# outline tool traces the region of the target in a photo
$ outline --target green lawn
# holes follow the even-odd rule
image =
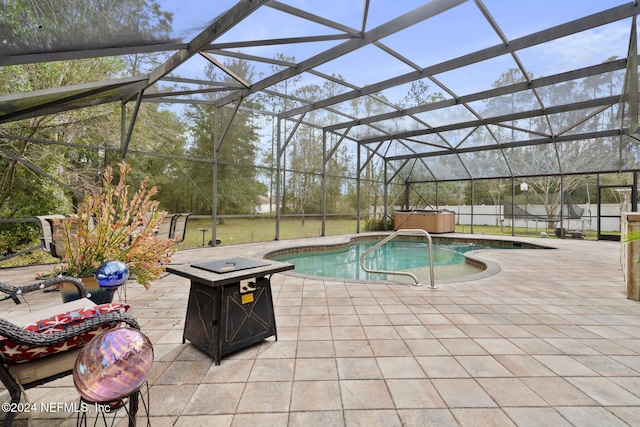
[[[223,244],[232,244],[271,241],[275,239],[276,218],[226,218],[224,224],[217,224],[217,236]],[[284,218],[280,224],[280,240],[308,237],[317,237],[321,235],[322,219],[306,218],[303,226],[299,218]],[[207,228],[204,244],[208,245],[211,239],[212,220],[205,218],[190,218],[187,223],[187,230],[185,240],[177,245],[178,249],[184,249],[202,247],[203,241],[203,235],[199,228]],[[0,268],[37,264],[57,262],[58,260],[39,250],[34,253],[13,258],[0,263]],[[326,235],[335,235],[352,234],[356,232],[356,219],[329,219],[326,224]],[[512,235],[511,227],[487,226],[476,225],[473,230],[474,234],[501,235]],[[515,236],[522,236],[537,237],[543,231],[547,233],[550,238],[556,238],[553,229],[531,227],[527,228],[515,228]],[[455,230],[461,233],[471,233],[470,225],[458,225]],[[588,231],[584,234],[586,239],[593,240],[597,238],[595,231]],[[361,221],[361,231],[364,232],[365,222]]]
[[[274,218],[226,218],[223,223],[216,226],[217,237],[224,244],[248,243],[275,240],[276,223]],[[300,219],[285,219],[280,221],[280,240],[307,237],[316,237],[321,235],[322,220],[318,219],[310,219],[306,218],[303,226]],[[185,240],[178,245],[180,249],[187,248],[202,247],[203,234],[198,228],[207,228],[205,235],[205,246],[211,239],[212,219],[198,219],[188,219]],[[328,220],[326,226],[326,235],[352,234],[356,232],[356,220]]]
[[[231,244],[268,241],[275,240],[275,218],[234,218],[225,220],[224,224],[217,224],[217,236],[223,244]],[[306,219],[303,226],[299,218],[294,219],[286,218],[280,222],[280,240],[308,237],[317,237],[321,235],[322,223],[320,219]],[[178,247],[180,249],[202,247],[202,233],[198,228],[207,228],[208,230],[205,235],[205,246],[211,239],[212,219],[188,219],[186,238]],[[326,221],[326,235],[334,235],[351,234],[356,232],[356,220],[336,219]],[[473,229],[474,234],[503,235],[512,235],[511,227],[487,226],[475,225]],[[525,227],[515,229],[515,236],[522,236],[537,237],[542,232],[546,232],[550,238],[556,238],[553,229]],[[455,230],[461,233],[471,233],[470,225],[458,225]],[[596,231],[586,231],[585,239],[596,239]],[[361,221],[361,231],[364,232],[364,221]]]

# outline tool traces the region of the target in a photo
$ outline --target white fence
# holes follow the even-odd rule
[[[474,225],[486,225],[511,227],[512,219],[510,216],[505,217],[503,214],[503,205],[477,205],[473,207],[473,221]],[[584,209],[583,216],[579,219],[563,219],[563,227],[568,230],[597,230],[597,205],[576,205]],[[603,204],[601,207],[601,214],[603,217],[601,221],[601,231],[605,232],[614,231],[620,231],[620,218],[608,218],[605,216],[619,216],[621,211],[619,204]],[[470,225],[472,220],[472,207],[467,205],[457,206],[448,206],[440,205],[438,209],[446,209],[455,212],[456,216],[456,224]],[[515,227],[523,227],[536,228],[544,232],[547,228],[547,221],[538,219],[515,218]],[[537,213],[540,207],[535,207]],[[559,227],[559,223],[555,225]]]

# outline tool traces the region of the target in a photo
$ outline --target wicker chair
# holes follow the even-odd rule
[[[60,277],[43,281],[35,284],[18,287],[0,283],[0,301],[11,299],[20,305],[22,296],[30,292],[69,282],[77,286],[82,298],[72,302],[55,304],[47,309],[30,312],[11,319],[0,318],[0,336],[19,344],[39,349],[61,344],[78,337],[95,331],[102,327],[111,327],[124,324],[139,330],[138,322],[129,315],[120,311],[98,314],[93,317],[76,322],[61,332],[39,333],[25,329],[24,326],[55,315],[95,306],[87,297],[87,292],[80,280],[68,277]],[[29,361],[19,363],[9,360],[5,353],[0,352],[3,362],[0,366],[0,379],[9,392],[14,407],[19,403],[24,390],[61,378],[72,373],[74,364],[80,349],[79,347],[71,350],[59,352]],[[134,419],[130,419],[130,425],[135,425],[135,415],[138,405],[137,394],[130,399],[129,406]],[[7,427],[11,425],[17,412],[6,412],[3,425]],[[6,316],[3,310],[2,317]],[[3,292],[6,296],[1,298]]]

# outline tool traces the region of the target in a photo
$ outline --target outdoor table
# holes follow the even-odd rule
[[[295,265],[264,259],[234,258],[187,265],[171,265],[166,268],[167,272],[188,278],[191,282],[183,338],[183,343],[187,340],[206,353],[213,357],[216,365],[220,364],[221,357],[259,342],[273,335],[277,342],[277,334],[270,280],[272,274],[293,269]]]
[[[199,231],[202,232],[202,246],[205,246],[205,237],[206,233],[211,229],[208,228],[198,228]]]

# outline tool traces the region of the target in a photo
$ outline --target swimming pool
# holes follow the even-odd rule
[[[365,239],[354,239],[342,245],[291,248],[267,255],[269,259],[287,262],[295,265],[294,273],[297,274],[358,281],[387,280],[405,283],[408,279],[400,276],[365,272],[360,266],[360,255],[386,236]],[[492,275],[499,270],[499,266],[464,255],[472,251],[491,249],[512,249],[535,246],[511,241],[465,240],[433,237],[433,252],[435,277],[438,281],[474,276],[490,268]],[[409,271],[425,282],[429,280],[429,260],[428,243],[425,239],[399,237],[372,251],[365,259],[365,266],[370,270]]]

